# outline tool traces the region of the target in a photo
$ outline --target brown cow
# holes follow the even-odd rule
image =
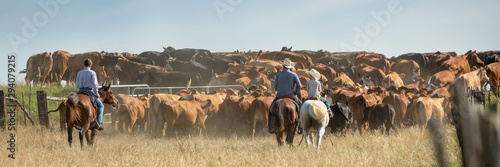
[[[391,71],[396,72],[399,74],[404,74],[404,76],[402,79],[405,85],[410,84],[415,82],[417,77],[420,76],[420,69],[419,64],[412,60],[400,59],[398,61],[394,63],[391,67]]]
[[[123,131],[123,125],[125,125],[128,133],[135,132],[138,128],[140,131],[139,127],[139,125],[143,132],[144,131],[146,122],[147,122],[148,114],[145,110],[145,107],[143,103],[138,99],[133,98],[133,100],[128,101],[120,105],[118,112],[119,116],[119,121],[118,128],[122,133]]]
[[[445,114],[443,108],[442,103],[443,105],[444,98],[438,98],[436,99],[428,97],[417,97],[408,107],[408,114],[410,114],[414,124],[418,124],[420,125],[424,128],[426,127],[429,120],[433,119],[433,120],[439,122],[437,123],[442,123]]]
[[[68,67],[64,75],[65,79],[68,83],[69,84],[73,84],[73,81],[76,81],[76,77],[78,72],[85,68],[83,63],[86,58],[90,59],[93,63],[93,64],[91,68],[96,73],[98,80],[99,83],[102,83],[105,76],[105,73],[103,67],[99,66],[99,64],[102,59],[102,55],[98,52],[87,52],[85,53],[75,54],[68,59]]]
[[[99,63],[100,66],[104,66],[113,67],[115,73],[118,77],[119,78],[121,83],[137,83],[138,77],[139,76],[146,73],[153,73],[157,72],[166,71],[163,67],[156,66],[144,64],[131,61],[125,58],[124,58],[108,56]]]
[[[149,114],[149,121],[151,125],[151,126],[148,127],[149,130],[147,131],[151,131],[153,134],[157,131],[155,129],[157,126],[158,112],[160,109],[160,105],[162,101],[166,100],[170,100],[177,101],[181,96],[178,95],[166,94],[159,93],[152,96],[149,102],[151,111]]]
[[[441,65],[446,61],[452,58],[457,56],[458,55],[454,52],[439,52],[438,50],[438,52],[430,54],[429,55],[429,65],[425,68],[422,69],[422,66],[421,69],[421,73],[424,78],[426,78],[442,70],[441,68],[440,70]]]
[[[265,132],[268,122],[268,115],[269,109],[273,100],[274,100],[274,97],[270,96],[265,96],[261,97],[258,97],[252,102],[250,110],[250,123],[251,133],[252,139],[254,139],[256,131],[258,124],[261,128],[261,132]]]
[[[500,77],[500,62],[495,62],[497,63],[492,63],[488,65],[485,67],[486,75],[487,75],[489,79],[489,83],[491,86],[496,96],[499,97]]]
[[[382,70],[366,64],[364,63],[358,65],[353,67],[353,70],[358,74],[368,74],[370,77],[374,85],[377,86],[381,85],[381,82],[385,75],[384,71]],[[358,78],[354,79],[357,80]]]
[[[327,83],[330,85],[332,84],[334,80],[336,75],[336,71],[333,68],[323,64],[319,63],[316,63],[312,68],[316,70],[321,74],[324,75],[329,82]]]
[[[41,53],[33,55],[29,58],[26,64],[26,73],[25,80],[28,85],[33,81],[33,84],[43,84],[47,81],[49,80],[49,75],[52,69],[53,63],[53,59],[50,53],[46,52],[42,53]],[[83,60],[81,63],[83,67]]]
[[[451,70],[455,76],[458,76],[462,74],[470,72],[470,68],[469,64],[466,59],[465,59],[461,57],[454,57],[447,60],[441,64],[440,68],[443,70]]]
[[[300,69],[310,69],[313,65],[312,59],[308,56],[304,54],[295,53],[293,52],[281,51],[279,52],[270,52],[261,54],[258,58],[258,60],[266,59],[267,60],[282,61],[286,58],[288,58],[295,63],[296,63],[295,68]]]
[[[481,68],[468,73],[463,74],[458,77],[455,82],[455,90],[460,90],[460,94],[465,97],[467,94],[465,93],[471,93],[466,91],[468,90],[476,90],[481,89],[482,85],[489,79],[486,75],[486,71],[482,69],[482,66]]]
[[[468,64],[469,64],[471,69],[474,67],[479,68],[484,66],[484,63],[479,57],[476,53],[476,51],[469,50],[466,54],[459,56],[467,60]]]
[[[403,117],[404,119],[407,111],[407,108],[410,102],[405,95],[404,89],[400,94],[392,93],[389,94],[389,96],[385,97],[382,102],[385,103],[390,104],[394,109],[396,113],[394,123],[396,126],[403,127]]]
[[[359,94],[350,98],[348,102],[348,106],[350,107],[353,112],[353,115],[354,121],[360,131],[360,132],[366,128],[366,125],[362,124],[361,121],[364,115],[363,116],[363,111],[366,107],[376,105],[378,100],[374,94]]]
[[[381,70],[384,72],[382,73],[389,73],[391,67],[389,62],[386,57],[382,54],[374,53],[368,53],[364,52],[357,55],[356,55],[354,63],[358,65],[363,64],[363,63]]]
[[[165,136],[170,137],[173,130],[178,129],[184,130],[185,134],[190,134],[190,130],[196,125],[202,129],[206,134],[205,120],[207,116],[213,112],[213,105],[210,100],[200,102],[193,100],[187,101],[183,101],[165,100],[161,102],[158,113],[157,124],[155,136],[160,136],[164,126],[165,121],[167,124],[167,128],[165,132]]]
[[[338,74],[337,75],[333,81],[331,85],[332,86],[353,86],[354,84],[354,83],[345,73],[341,72],[342,73]]]
[[[456,79],[455,80],[455,76],[452,71],[448,70],[443,70],[445,71],[441,71],[433,75],[432,76],[429,83],[434,85],[436,86],[443,87],[445,86],[454,84]]]
[[[51,72],[50,73],[50,81],[57,84],[60,84],[63,76],[66,71],[66,70],[68,67],[68,63],[69,57],[73,56],[69,53],[70,52],[58,50],[52,54],[53,63]]]
[[[391,73],[382,78],[381,86],[385,88],[388,88],[392,86],[399,87],[404,86],[403,80],[401,79],[400,74],[399,74],[395,72],[391,72]]]

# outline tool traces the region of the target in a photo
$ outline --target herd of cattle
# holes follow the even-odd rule
[[[500,72],[500,51],[491,51],[483,52],[469,51],[462,55],[452,52],[410,53],[387,59],[383,54],[366,52],[352,52],[332,53],[322,50],[316,51],[300,50],[291,52],[291,48],[283,47],[282,51],[234,52],[224,52],[212,53],[208,50],[200,49],[176,49],[169,47],[162,52],[148,51],[138,55],[127,53],[92,52],[72,55],[64,51],[57,51],[52,54],[44,53],[34,55],[27,61],[26,82],[35,84],[58,83],[62,80],[74,81],[77,72],[83,68],[83,60],[89,58],[95,63],[92,68],[97,74],[100,82],[127,84],[147,84],[151,86],[183,86],[187,83],[194,85],[243,85],[246,89],[237,90],[226,89],[222,92],[200,92],[188,87],[174,94],[146,94],[135,97],[124,94],[116,94],[119,104],[116,108],[105,105],[105,113],[112,113],[112,127],[115,127],[115,119],[119,121],[118,128],[130,132],[140,129],[145,129],[156,136],[170,135],[174,130],[187,133],[195,126],[206,132],[237,134],[249,134],[253,137],[257,131],[265,132],[267,125],[267,112],[275,96],[274,87],[274,77],[282,68],[280,61],[288,57],[296,64],[294,69],[304,86],[308,78],[306,71],[314,68],[322,74],[321,79],[324,89],[322,94],[331,104],[334,115],[330,120],[329,125],[333,131],[341,131],[344,135],[349,128],[362,131],[368,128],[375,130],[385,124],[386,131],[412,125],[426,126],[431,119],[443,123],[450,119],[454,96],[472,97],[478,101],[484,102],[485,85],[489,84],[495,95],[498,95]],[[60,112],[61,120],[61,131],[65,128],[64,112]],[[308,93],[303,89],[298,97],[304,101]],[[57,111],[64,111],[64,103],[61,103]]]

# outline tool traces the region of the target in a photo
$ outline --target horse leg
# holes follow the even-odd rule
[[[73,124],[68,124],[68,130],[67,128],[68,138],[69,145],[71,148],[72,142],[72,138]]]
[[[83,149],[83,137],[85,132],[86,134],[89,128],[90,124],[91,123],[88,123],[84,125],[79,133],[79,137],[81,146]],[[88,138],[87,139],[88,141]]]
[[[282,141],[283,137],[283,131],[278,131],[280,132],[276,131],[276,137],[278,144],[278,146],[282,146],[283,144],[283,139]]]
[[[319,127],[317,130],[317,149],[319,150],[321,142],[322,136],[323,136],[325,132],[325,128],[323,127]]]
[[[87,130],[87,132],[85,132],[85,137],[87,141],[87,145],[90,146],[92,145],[90,138],[90,131],[92,130]]]
[[[91,137],[90,142],[92,146],[95,142],[95,138],[98,132],[95,128],[94,130],[91,131]]]

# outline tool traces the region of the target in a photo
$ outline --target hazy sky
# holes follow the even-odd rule
[[[139,53],[152,50],[162,51],[162,47],[171,46],[175,48],[199,48],[208,49],[212,52],[242,50],[280,50],[282,46],[292,46],[296,49],[339,51],[364,50],[385,54],[388,58],[410,52],[456,51],[460,55],[471,49],[476,51],[500,50],[500,13],[497,9],[500,5],[500,1],[444,0],[440,1],[422,0],[362,0],[358,1],[336,0],[272,0],[159,0],[143,1],[121,0],[90,0],[86,1],[66,0],[35,0],[31,1],[9,0],[1,0],[0,5],[0,53],[1,57],[0,84],[7,84],[7,55],[16,54],[17,81],[24,81],[24,76],[17,72],[25,68],[27,59],[34,54],[44,52],[53,52],[57,50],[66,50],[73,54],[92,51],[124,52]]]

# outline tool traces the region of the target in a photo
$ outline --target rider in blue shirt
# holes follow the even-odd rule
[[[285,96],[292,97],[294,101],[298,104],[300,109],[301,102],[297,99],[295,95],[299,93],[302,86],[298,77],[296,73],[295,73],[289,70],[294,67],[294,63],[288,58],[285,58],[283,62],[282,63],[283,67],[283,71],[280,72],[276,75],[274,87],[277,92],[276,97],[273,101],[271,105],[280,97]],[[271,109],[269,109],[268,116],[268,125],[269,129],[268,129],[270,133],[274,133],[276,131],[275,130],[270,120],[271,120]]]
[[[79,92],[85,92],[89,94],[94,98],[97,105],[97,118],[96,123],[98,127],[98,130],[102,131],[104,129],[102,125],[102,120],[104,107],[103,104],[99,98],[100,96],[98,92],[98,83],[96,73],[92,70],[90,69],[92,65],[92,61],[88,58],[84,60],[84,64],[85,68],[82,70],[78,72],[75,85],[78,89],[79,87]]]

